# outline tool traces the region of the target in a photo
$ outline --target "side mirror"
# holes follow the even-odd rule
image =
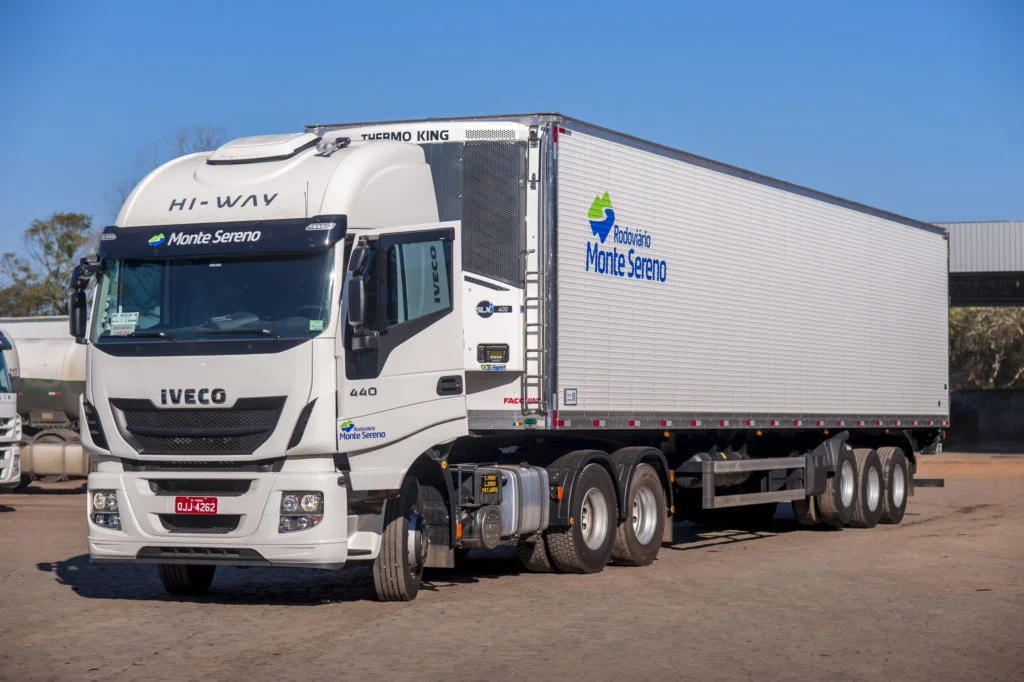
[[[69,296],[69,330],[71,335],[75,338],[78,343],[85,343],[85,339],[87,331],[87,310],[85,293],[81,291],[74,291]]]
[[[354,277],[349,281],[348,298],[348,321],[351,326],[357,330],[365,325],[366,309],[366,298],[365,283],[362,277]]]

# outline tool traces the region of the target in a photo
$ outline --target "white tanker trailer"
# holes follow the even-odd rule
[[[78,401],[84,387],[85,377],[85,349],[68,334],[67,316],[48,317],[22,317],[0,318],[0,327],[14,344],[11,352],[21,366],[12,373],[12,387],[17,395],[17,410],[21,420],[20,466],[22,479],[52,475],[79,477],[88,475],[88,457],[82,450],[78,433]]]

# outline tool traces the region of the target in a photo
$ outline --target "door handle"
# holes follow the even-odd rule
[[[437,385],[437,394],[442,396],[455,395],[461,395],[463,392],[463,380],[461,376],[457,375],[451,376],[444,376],[439,379]]]

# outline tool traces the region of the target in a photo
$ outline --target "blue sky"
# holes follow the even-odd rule
[[[298,130],[308,123],[551,110],[923,220],[1023,219],[1024,204],[1024,3],[1015,0],[790,2],[540,3],[344,2],[55,2],[14,0],[0,4],[0,203],[0,251],[19,250],[21,235],[32,219],[70,210],[93,214],[97,226],[113,222],[116,188],[135,177],[138,155],[184,124],[223,127],[229,137]]]

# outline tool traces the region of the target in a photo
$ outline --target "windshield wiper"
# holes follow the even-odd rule
[[[201,333],[205,335],[248,334],[253,335],[271,336],[276,339],[281,339],[280,334],[270,329],[264,328],[238,328],[234,329],[204,330]]]
[[[177,338],[165,331],[153,330],[136,330],[127,334],[113,334],[107,333],[101,338],[114,338],[137,337],[159,338],[176,342]]]

